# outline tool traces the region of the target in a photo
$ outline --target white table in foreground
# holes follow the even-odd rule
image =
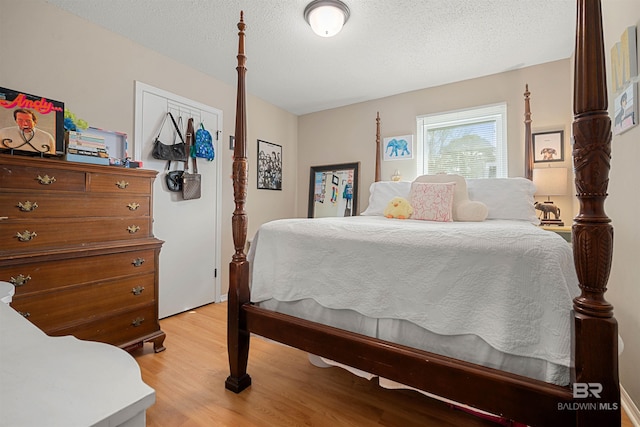
[[[58,427],[143,427],[146,423],[145,410],[155,402],[155,391],[142,381],[139,366],[133,357],[123,350],[107,344],[79,340],[72,336],[49,337],[5,303],[0,303],[0,427],[34,427],[39,426]]]

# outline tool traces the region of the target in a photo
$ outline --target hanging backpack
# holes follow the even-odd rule
[[[213,161],[215,157],[215,153],[214,148],[212,142],[212,137],[209,131],[204,128],[203,123],[201,123],[200,128],[196,131],[195,136],[195,143],[192,147],[191,154],[190,152],[192,158],[198,157],[207,159],[209,161]]]

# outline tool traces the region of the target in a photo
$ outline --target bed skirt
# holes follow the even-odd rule
[[[564,386],[570,383],[570,368],[541,359],[509,354],[497,350],[475,335],[465,335],[447,336],[433,333],[407,321],[395,319],[376,319],[362,315],[352,310],[342,310],[328,309],[310,299],[291,302],[283,302],[272,299],[255,304],[266,309],[376,338],[450,357],[555,384]]]

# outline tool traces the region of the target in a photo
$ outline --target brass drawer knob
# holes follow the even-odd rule
[[[35,232],[31,232],[27,230],[21,233],[17,231],[16,236],[20,242],[25,242],[29,241],[37,237],[37,233]]]
[[[26,201],[24,202],[18,202],[17,207],[23,212],[30,212],[38,208],[38,206],[37,202],[34,202]]]
[[[38,175],[36,179],[40,184],[45,185],[49,185],[57,181],[55,177],[50,177],[46,174],[43,176]]]
[[[131,324],[132,326],[136,327],[140,326],[145,319],[142,317],[138,317],[132,321]]]
[[[135,267],[140,267],[145,261],[145,259],[143,258],[137,258],[133,260],[132,263]]]
[[[133,295],[137,295],[135,296],[142,294],[142,292],[145,290],[144,286],[138,286],[132,289],[132,291]]]
[[[118,188],[122,189],[126,189],[129,185],[129,183],[123,180],[121,181],[119,181],[115,184]]]
[[[22,274],[20,274],[16,276],[18,277],[11,277],[10,279],[10,283],[17,287],[25,285],[30,279],[31,281],[31,276],[29,275],[25,276]]]
[[[140,227],[136,225],[130,225],[132,226],[128,226],[127,229],[130,234],[133,234],[139,231],[140,229]]]
[[[140,206],[140,204],[134,202],[127,205],[130,211],[136,211]]]

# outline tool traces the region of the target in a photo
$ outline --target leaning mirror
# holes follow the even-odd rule
[[[355,163],[350,163],[320,166],[311,166],[310,173],[308,216],[309,218],[354,216],[358,214],[357,206],[359,161]]]

